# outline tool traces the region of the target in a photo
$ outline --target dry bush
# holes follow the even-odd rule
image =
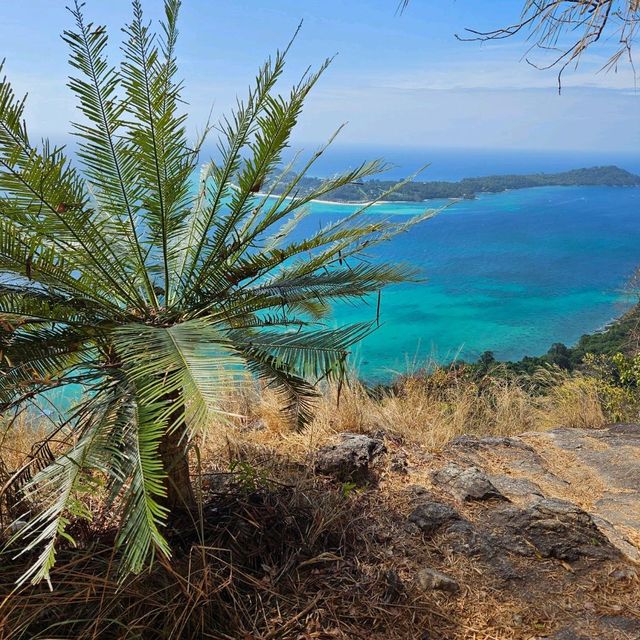
[[[537,419],[537,408],[535,399],[519,383],[498,378],[486,377],[476,381],[455,370],[438,370],[426,381],[416,378],[407,378],[399,389],[383,398],[379,404],[380,419],[390,431],[398,434],[410,441],[416,442],[431,449],[441,448],[452,438],[463,434],[494,435],[516,434],[534,427]]]
[[[539,423],[541,428],[551,428],[559,426],[581,428],[602,428],[608,422],[603,400],[601,396],[599,383],[596,379],[578,374],[572,375],[558,371],[546,372],[539,372],[538,379],[545,385],[545,392],[540,399]]]
[[[16,509],[19,499],[15,489],[17,481],[26,481],[38,468],[38,464],[46,464],[50,459],[51,450],[49,446],[41,447],[51,429],[51,423],[31,413],[21,412],[16,416],[0,417],[0,532],[17,516]]]
[[[465,434],[488,435],[516,435],[523,432],[565,426],[584,428],[600,428],[608,422],[596,381],[589,377],[555,370],[543,370],[532,380],[489,374],[483,377],[473,377],[460,368],[436,368],[428,374],[416,374],[399,378],[393,386],[373,393],[356,380],[339,388],[334,384],[325,386],[318,401],[315,419],[307,429],[301,432],[296,431],[282,419],[278,397],[268,389],[261,389],[252,384],[239,390],[227,407],[230,412],[244,415],[232,421],[236,428],[221,423],[213,426],[207,438],[202,455],[204,459],[219,458],[221,449],[246,443],[272,450],[299,461],[306,461],[314,449],[331,441],[340,432],[374,432],[380,430],[431,450],[439,450],[454,437]]]
[[[110,531],[100,531],[101,544],[90,545],[97,532],[87,532],[81,543],[82,551],[64,550],[52,575],[55,589],[50,593],[45,585],[24,587],[2,602],[27,561],[8,563],[0,576],[0,640],[59,638],[137,640],[195,638],[267,640],[273,638],[296,640],[301,638],[336,639],[373,638],[395,640],[413,637],[417,629],[427,629],[433,625],[431,609],[425,597],[408,590],[394,591],[398,584],[385,578],[391,561],[373,549],[375,532],[395,516],[374,505],[367,495],[344,496],[338,488],[317,479],[299,477],[295,485],[270,479],[250,488],[241,482],[223,492],[209,494],[199,526],[171,531],[174,556],[171,562],[161,561],[149,572],[118,582],[118,560],[108,545]]]

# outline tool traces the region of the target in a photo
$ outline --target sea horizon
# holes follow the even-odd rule
[[[552,173],[587,167],[613,165],[640,175],[640,152],[605,150],[557,150],[553,151],[518,148],[513,149],[422,147],[393,146],[372,144],[345,144],[336,142],[330,146],[314,164],[307,175],[315,177],[325,177],[354,167],[366,160],[381,159],[390,165],[387,171],[380,175],[380,179],[403,179],[412,175],[422,167],[428,165],[415,179],[422,181],[435,181],[440,180],[455,181],[466,178],[496,175],[540,173]],[[291,144],[294,152],[302,151],[298,166],[321,145],[316,142]]]

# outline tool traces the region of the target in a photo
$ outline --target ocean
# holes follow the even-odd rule
[[[597,330],[629,308],[634,299],[628,284],[640,260],[640,188],[584,187],[545,187],[482,195],[476,200],[457,202],[401,236],[375,248],[370,258],[377,260],[402,261],[419,267],[425,281],[384,289],[381,300],[381,326],[356,349],[352,358],[362,378],[383,381],[400,372],[436,361],[443,363],[456,359],[475,360],[484,350],[492,350],[498,359],[518,359],[525,355],[541,355],[555,342],[574,344],[582,334]],[[376,319],[376,299],[360,305],[339,305],[331,322],[338,324]],[[316,202],[301,234],[346,214],[352,208]],[[407,203],[377,205],[368,216],[404,217],[420,212],[426,205]],[[441,206],[446,202],[433,200],[428,206]]]
[[[475,200],[456,202],[431,219],[371,251],[371,260],[403,261],[419,267],[424,282],[386,288],[381,297],[381,326],[354,349],[351,361],[362,378],[372,381],[389,381],[395,374],[437,362],[446,363],[456,359],[475,360],[488,349],[500,360],[543,354],[555,342],[574,344],[582,334],[598,330],[627,310],[637,298],[629,289],[629,281],[640,262],[640,188],[588,187],[543,187],[482,195]],[[545,153],[525,151],[384,149],[372,147],[337,147],[322,156],[309,175],[326,176],[357,165],[364,159],[383,157],[395,165],[385,176],[394,179],[405,177],[426,161],[433,161],[421,180],[452,180],[491,174],[551,172],[611,163],[640,174],[640,156],[600,153]],[[306,234],[354,209],[350,206],[312,203],[312,213],[298,230]],[[329,324],[375,320],[377,299],[354,305],[339,304]],[[407,217],[430,207],[444,207],[445,201],[384,204],[370,209],[370,216]],[[74,395],[67,390],[62,405]]]
[[[316,162],[309,174],[322,177],[359,165],[363,160],[381,158],[389,164],[390,168],[382,177],[390,179],[400,179],[412,174],[425,164],[429,165],[417,179],[426,181],[437,180],[458,180],[463,178],[492,175],[523,174],[542,172],[557,172],[586,167],[609,165],[615,165],[640,175],[640,151],[635,153],[608,151],[548,151],[513,149],[463,149],[384,147],[377,145],[346,145],[334,143]],[[303,144],[303,149],[310,152],[316,149],[317,144]]]

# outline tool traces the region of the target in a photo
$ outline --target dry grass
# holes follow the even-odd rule
[[[394,527],[395,514],[376,507],[370,496],[346,496],[326,481],[293,474],[286,464],[273,458],[269,467],[270,480],[251,488],[239,484],[223,493],[211,493],[206,499],[206,512],[196,534],[192,528],[172,531],[173,561],[157,563],[153,571],[118,583],[118,563],[108,546],[89,543],[93,532],[86,532],[81,544],[85,552],[64,551],[53,575],[55,589],[49,593],[46,586],[28,587],[5,599],[0,606],[0,639],[7,640],[46,638],[119,639],[193,638],[282,640],[371,638],[397,640],[413,637],[416,628],[432,628],[435,619],[426,600],[410,590],[396,593],[386,574],[392,562],[381,553],[375,538],[380,526]],[[0,576],[0,598],[7,595],[23,567],[12,563]],[[108,541],[110,532],[102,531],[101,540]]]
[[[248,384],[227,402],[227,410],[245,417],[236,421],[236,428],[229,430],[228,425],[214,425],[203,444],[205,458],[216,457],[221,448],[248,444],[270,448],[299,461],[305,461],[314,449],[332,440],[338,433],[347,432],[357,433],[381,430],[408,443],[416,444],[431,451],[438,451],[454,437],[465,434],[490,435],[514,435],[528,431],[544,431],[561,425],[584,428],[600,428],[606,424],[607,419],[596,384],[590,378],[558,372],[549,374],[534,387],[531,382],[510,379],[489,375],[479,379],[472,378],[462,370],[441,368],[428,375],[409,376],[401,379],[391,388],[373,394],[356,381],[342,387],[339,394],[336,385],[326,385],[318,402],[315,419],[310,427],[302,433],[295,432],[281,417],[278,398],[271,392]]]
[[[51,593],[43,586],[27,587],[11,595],[15,580],[25,567],[0,553],[0,640],[75,638],[82,640],[211,638],[218,640],[300,640],[440,638],[454,640],[526,639],[559,629],[557,621],[592,614],[581,609],[585,599],[605,615],[621,608],[637,615],[638,580],[622,584],[607,581],[607,566],[593,571],[595,583],[588,585],[560,566],[546,563],[526,568],[540,574],[530,581],[535,590],[507,591],[474,559],[452,554],[445,544],[406,531],[407,515],[411,508],[406,477],[383,469],[379,484],[344,495],[343,487],[309,474],[313,452],[341,432],[386,432],[391,456],[404,452],[416,457],[429,473],[428,453],[437,453],[453,437],[463,434],[507,435],[559,426],[599,427],[606,419],[595,386],[586,378],[556,375],[534,388],[522,382],[490,376],[475,380],[458,370],[439,369],[432,375],[404,377],[391,389],[373,394],[358,382],[344,387],[327,386],[318,402],[316,418],[307,430],[298,433],[282,420],[277,396],[249,382],[226,400],[226,409],[241,416],[232,425],[214,424],[199,444],[199,474],[204,510],[198,527],[172,530],[173,560],[157,564],[151,572],[118,583],[118,562],[109,545],[115,533],[104,519],[74,533],[81,550],[63,549],[53,577],[55,588]],[[24,422],[5,429],[0,458],[7,470],[21,467],[45,428]],[[464,585],[459,596],[423,591],[417,586],[415,576],[424,565],[441,569]],[[551,600],[546,590],[552,582],[563,596]]]
[[[542,429],[560,426],[580,428],[600,428],[606,425],[608,421],[596,380],[588,377],[575,375],[571,377],[566,376],[550,387],[542,400],[540,410],[540,425]]]
[[[14,509],[15,497],[12,491],[7,486],[15,474],[20,471],[22,476],[26,477],[30,472],[36,461],[34,454],[46,437],[51,425],[40,418],[36,418],[26,413],[21,413],[12,418],[3,420],[0,416],[0,532],[15,516]]]
[[[216,490],[217,482],[210,486],[200,535],[190,529],[172,531],[173,561],[158,563],[152,571],[118,583],[118,561],[107,544],[113,532],[105,531],[85,531],[80,538],[82,551],[64,550],[53,576],[54,590],[50,593],[46,586],[27,587],[6,598],[22,568],[0,556],[0,640],[74,639],[83,640],[174,640],[204,638],[219,640],[398,640],[436,638],[443,640],[529,640],[533,637],[552,635],[570,621],[577,621],[586,637],[621,640],[628,635],[593,635],[590,630],[598,615],[638,615],[639,580],[618,581],[609,577],[617,565],[592,565],[584,575],[557,562],[521,558],[524,583],[501,583],[479,559],[452,553],[444,536],[427,539],[405,527],[411,501],[401,479],[386,478],[381,484],[344,495],[339,486],[311,475],[280,457],[246,445],[242,450],[228,449],[228,455],[240,455],[250,467],[261,468],[269,480],[258,478],[253,487],[240,478],[223,492]],[[425,566],[447,572],[462,585],[458,595],[422,590],[416,582],[417,572]]]

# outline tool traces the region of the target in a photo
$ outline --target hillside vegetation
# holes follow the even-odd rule
[[[505,190],[547,186],[623,186],[627,187],[640,186],[640,177],[616,166],[604,166],[600,167],[583,168],[559,173],[541,173],[522,175],[500,175],[466,178],[456,182],[442,181],[410,181],[396,189],[396,181],[375,179],[344,185],[327,193],[326,199],[343,202],[366,202],[379,199],[386,201],[407,201],[418,202],[429,199],[454,198],[472,198],[479,193],[500,192]],[[301,195],[315,190],[325,183],[324,179],[312,177],[304,177],[298,185]],[[271,185],[275,194],[283,193],[283,189],[278,185]]]

